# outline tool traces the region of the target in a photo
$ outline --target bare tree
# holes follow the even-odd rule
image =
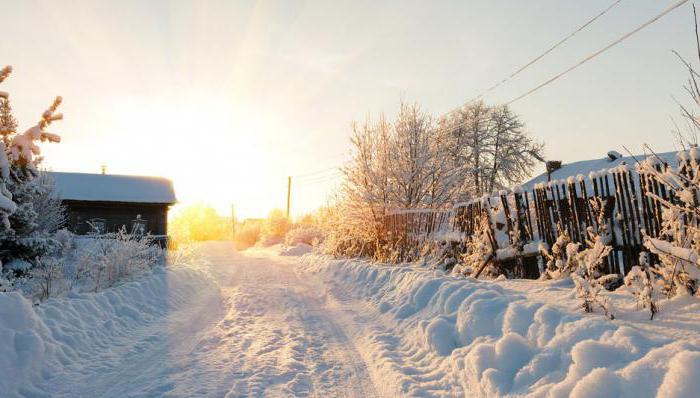
[[[354,158],[344,170],[345,176],[341,213],[346,217],[342,227],[347,235],[378,244],[385,235],[382,230],[385,216],[394,209],[443,209],[459,201],[473,198],[519,182],[532,171],[535,156],[539,156],[543,146],[535,143],[524,131],[524,126],[518,117],[506,107],[489,107],[480,101],[466,106],[435,124],[432,118],[416,104],[402,103],[395,123],[390,123],[382,115],[375,123],[368,119],[362,124],[354,123],[351,141],[354,148]]]
[[[382,221],[384,216],[391,206],[390,198],[392,191],[391,180],[388,172],[391,161],[391,153],[392,127],[382,114],[376,123],[372,123],[369,118],[361,125],[353,123],[351,141],[355,150],[352,162],[343,169],[345,176],[345,182],[343,188],[343,210],[347,215],[347,223],[344,227],[366,239],[373,241],[381,235]]]
[[[517,115],[512,112],[506,105],[491,108],[488,145],[485,152],[489,154],[490,167],[484,166],[484,173],[486,178],[483,185],[486,193],[505,188],[521,182],[532,173],[537,157],[542,157],[543,145],[533,141],[524,131],[524,124]]]
[[[394,127],[394,139],[392,143],[390,171],[390,176],[395,183],[395,188],[393,198],[394,203],[399,207],[409,209],[421,207],[425,202],[429,194],[433,174],[431,168],[432,164],[431,159],[432,122],[430,116],[420,110],[419,105],[409,105],[402,103],[398,117]]]
[[[455,169],[460,169],[463,176],[463,193],[469,197],[477,197],[519,183],[530,175],[534,167],[536,158],[542,156],[543,145],[533,141],[524,130],[524,122],[505,105],[490,107],[481,102],[474,102],[466,105],[451,117],[441,121],[442,138],[450,141],[449,155]]]

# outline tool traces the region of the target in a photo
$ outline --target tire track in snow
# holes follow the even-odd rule
[[[131,329],[125,329],[108,345],[93,352],[80,353],[80,363],[70,364],[48,379],[44,388],[56,397],[214,396],[239,397],[247,396],[372,397],[376,394],[364,362],[343,330],[333,319],[338,314],[328,309],[318,280],[312,280],[296,274],[293,267],[281,258],[248,256],[234,252],[227,243],[203,245],[200,249],[201,261],[199,265],[218,285],[216,291],[198,292],[190,300],[169,308]]]

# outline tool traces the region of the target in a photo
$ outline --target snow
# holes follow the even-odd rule
[[[109,363],[109,358],[117,359],[120,350],[127,349],[130,344],[148,343],[134,341],[135,333],[146,331],[149,325],[167,319],[170,312],[183,305],[194,305],[210,299],[217,292],[212,289],[213,282],[199,271],[180,267],[161,271],[143,279],[95,294],[73,294],[68,298],[53,299],[35,307],[17,292],[0,294],[0,374],[0,391],[7,396],[41,396],[50,393],[60,395],[60,385],[54,383],[69,383],[76,380],[63,379],[67,373],[107,373],[118,369],[119,363]],[[92,384],[86,378],[84,388]],[[101,357],[102,362],[95,361]]]
[[[198,251],[199,265],[168,267],[151,276],[97,293],[74,294],[70,297],[49,300],[35,307],[17,293],[0,294],[0,381],[0,396],[50,396],[54,397],[201,396],[224,397],[259,396],[375,396],[372,384],[361,360],[341,328],[335,322],[336,312],[325,307],[325,290],[318,280],[296,272],[294,265],[297,257],[283,257],[262,249],[243,255],[235,253],[229,242],[204,244]]]
[[[114,175],[89,174],[84,173],[48,172],[55,181],[56,189],[62,199],[71,200],[152,203],[174,204],[176,199],[172,182],[164,178],[157,177]]]
[[[279,255],[286,256],[300,256],[311,252],[314,248],[310,245],[301,243],[294,246],[290,246],[285,248]]]
[[[356,325],[360,350],[367,362],[371,373],[387,385],[386,391],[397,395],[492,396],[513,395],[565,397],[617,396],[628,397],[665,396],[697,396],[698,388],[686,380],[700,376],[700,366],[695,365],[700,351],[700,330],[696,323],[699,319],[697,300],[683,304],[668,302],[657,323],[644,321],[645,313],[635,310],[632,302],[625,303],[632,315],[622,315],[622,320],[608,321],[600,314],[584,315],[573,298],[570,283],[516,280],[496,283],[471,279],[459,279],[424,269],[399,266],[379,266],[360,261],[321,260],[317,257],[304,257],[307,269],[324,275],[336,292],[341,291],[366,305],[370,318],[379,317],[378,326]]]
[[[653,155],[640,155],[621,157],[612,160],[606,155],[605,157],[598,159],[579,161],[561,165],[563,166],[551,173],[551,181],[564,180],[571,176],[584,175],[588,175],[592,179],[596,177],[601,170],[607,171],[607,169],[618,167],[622,165],[633,165],[646,159],[658,159]],[[549,180],[546,172],[533,178],[522,185],[523,189],[530,192],[538,183],[545,183]],[[677,165],[677,152],[665,152],[656,154],[661,159],[672,165]]]
[[[34,306],[17,293],[0,293],[0,390],[3,396],[96,396],[107,397],[142,396],[464,396],[603,397],[697,396],[700,389],[700,303],[692,296],[663,301],[657,318],[650,322],[646,311],[635,309],[634,297],[622,288],[613,293],[621,311],[614,322],[597,313],[583,314],[574,298],[571,281],[484,280],[448,276],[442,272],[414,266],[382,266],[359,260],[337,260],[312,254],[299,257],[290,254],[304,246],[289,247],[285,256],[279,247],[235,252],[229,243],[219,242],[199,246],[196,265],[166,267],[147,277],[96,293],[73,294]]]
[[[669,254],[676,258],[684,260],[692,264],[700,266],[700,259],[697,253],[693,250],[689,248],[685,248],[676,246],[671,242],[655,238],[647,238],[645,242],[645,247],[655,254]]]

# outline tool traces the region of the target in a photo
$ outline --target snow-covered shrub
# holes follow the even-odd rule
[[[236,248],[240,250],[248,248],[255,245],[260,240],[262,227],[261,222],[257,220],[247,220],[238,226],[234,238],[234,244]]]
[[[637,305],[643,308],[648,308],[650,312],[650,318],[652,321],[659,308],[656,303],[655,290],[655,278],[653,272],[650,271],[649,256],[648,252],[641,252],[639,258],[639,266],[633,266],[627,275],[624,279],[625,284],[637,299]]]
[[[694,295],[698,293],[698,285],[700,278],[700,157],[697,138],[700,129],[700,118],[697,117],[696,110],[700,105],[700,85],[698,81],[699,75],[692,63],[685,60],[680,54],[676,53],[688,71],[688,82],[685,87],[692,101],[692,107],[680,105],[682,117],[686,118],[690,139],[684,137],[682,132],[677,131],[678,140],[685,150],[678,153],[679,168],[670,167],[661,159],[654,155],[637,165],[637,171],[647,176],[647,184],[662,187],[662,191],[647,189],[646,195],[656,204],[661,204],[662,210],[661,232],[657,238],[644,234],[644,246],[658,258],[658,264],[652,264],[649,270],[661,278],[662,292],[669,297],[677,295]],[[700,41],[697,30],[698,23],[696,19],[696,44],[700,49]],[[700,61],[700,51],[697,55]]]
[[[92,290],[97,291],[107,288],[134,275],[149,271],[157,265],[162,263],[164,254],[162,249],[153,243],[151,236],[136,236],[128,234],[123,229],[113,234],[82,239],[76,250],[75,258],[76,264],[73,278],[81,284],[88,284]]]
[[[600,198],[591,198],[590,203],[592,212],[596,215],[596,225],[587,227],[587,234],[586,247],[575,255],[579,268],[571,275],[574,282],[577,295],[582,301],[581,305],[585,312],[593,312],[595,306],[599,306],[610,319],[614,319],[612,304],[604,293],[606,284],[612,283],[613,279],[618,279],[618,275],[605,275],[603,269],[606,259],[612,250],[612,246],[609,245],[611,238],[606,218],[608,201]]]
[[[587,312],[593,312],[595,306],[599,306],[610,319],[615,319],[612,310],[612,305],[604,291],[618,284],[620,277],[614,274],[608,276],[604,272],[604,267],[606,260],[612,249],[610,245],[611,237],[606,216],[611,202],[598,198],[592,198],[589,203],[592,211],[596,216],[595,226],[588,226],[587,231],[587,237],[584,247],[579,243],[572,243],[568,230],[559,228],[559,235],[549,251],[542,243],[539,250],[546,263],[546,268],[541,279],[562,279],[570,276],[574,283],[577,296],[581,301],[582,308]]]
[[[457,274],[465,275],[467,270],[459,261],[461,254],[464,250],[464,245],[460,242],[455,242],[443,240],[427,240],[422,246],[419,256],[422,260],[422,265],[434,269],[450,272]],[[454,273],[455,267],[463,267],[460,271]]]
[[[3,276],[2,272],[0,272],[0,293],[5,292],[7,292],[13,290],[13,288],[12,284],[8,279]]]
[[[545,269],[541,276],[541,279],[561,279],[565,278],[578,269],[578,260],[577,255],[580,248],[580,243],[572,243],[568,229],[560,230],[556,240],[549,250],[544,243],[540,243],[539,249],[541,255],[545,261]]]
[[[189,265],[194,264],[197,258],[197,255],[194,244],[185,243],[179,245],[175,248],[169,247],[165,253],[165,265],[180,265],[185,264]]]
[[[644,234],[644,246],[658,258],[658,264],[654,264],[651,270],[661,278],[663,285],[662,291],[669,297],[679,294],[693,295],[697,293],[700,276],[700,230],[697,225],[700,220],[700,209],[697,195],[700,188],[700,149],[694,148],[689,151],[680,153],[681,167],[674,169],[670,167],[662,168],[656,159],[648,159],[638,166],[640,172],[648,175],[660,184],[664,184],[670,195],[666,198],[647,191],[647,195],[662,206],[661,230],[657,238]]]
[[[485,263],[490,261],[494,258],[494,253],[492,241],[490,220],[487,213],[483,211],[476,223],[474,233],[466,239],[465,248],[458,265],[453,268],[453,273],[462,275],[469,276],[476,272],[482,267],[486,266]],[[491,276],[498,276],[496,271],[489,270],[491,274],[497,274]]]
[[[74,234],[67,229],[63,228],[55,232],[54,238],[58,243],[61,247],[61,248],[65,253],[65,251],[73,249],[75,245],[75,238]]]
[[[285,244],[289,246],[294,246],[302,243],[309,245],[316,246],[323,241],[325,235],[323,231],[319,226],[311,224],[299,224],[291,228],[285,236]]]
[[[63,258],[48,257],[37,260],[35,266],[31,269],[30,274],[32,288],[32,295],[39,300],[45,300],[67,290],[70,286],[70,282],[66,280],[65,265]]]
[[[581,265],[577,271],[570,276],[574,282],[577,295],[581,301],[581,305],[585,312],[593,312],[596,305],[601,308],[610,319],[615,319],[612,310],[612,305],[607,296],[603,294],[606,283],[610,282],[611,277],[607,275],[601,275],[600,270],[603,261],[612,249],[611,247],[598,242],[593,242],[593,246],[585,249],[578,254]]]
[[[283,242],[286,234],[289,230],[291,226],[291,223],[282,210],[276,209],[271,211],[267,218],[263,221],[261,233],[260,244],[264,246],[269,246]]]

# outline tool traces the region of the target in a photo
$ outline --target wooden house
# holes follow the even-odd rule
[[[106,233],[115,232],[122,228],[133,234],[150,234],[165,243],[167,232],[167,218],[169,209],[176,201],[173,185],[169,179],[156,177],[56,172],[49,172],[54,180],[57,192],[67,210],[67,228],[74,233],[80,235],[91,233]]]

